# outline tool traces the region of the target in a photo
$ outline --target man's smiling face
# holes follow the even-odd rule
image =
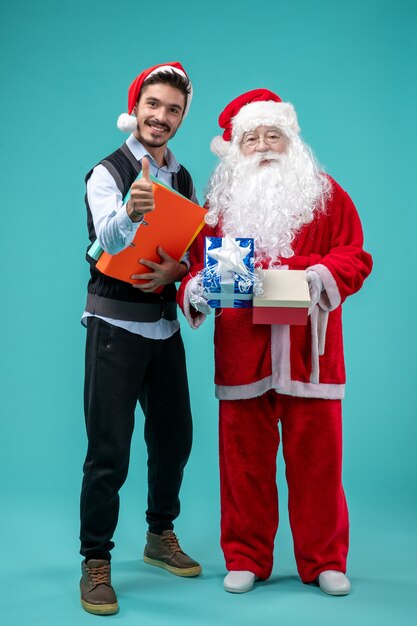
[[[168,84],[161,83],[157,83],[146,86],[142,89],[139,100],[133,111],[137,119],[137,129],[134,133],[135,137],[146,147],[158,148],[164,146],[168,141],[176,132],[181,123],[185,106],[185,96],[180,90]]]

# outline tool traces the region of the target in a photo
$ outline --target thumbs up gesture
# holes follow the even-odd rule
[[[127,212],[130,218],[134,223],[142,220],[144,214],[154,210],[154,198],[151,180],[150,177],[150,167],[147,157],[143,157],[142,162],[142,176],[140,180],[133,183],[130,190],[131,194],[126,207]]]

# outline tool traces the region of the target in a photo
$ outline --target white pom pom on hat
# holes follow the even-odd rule
[[[213,153],[220,157],[226,156],[230,149],[231,142],[240,139],[244,133],[263,125],[270,126],[277,126],[289,135],[297,135],[300,130],[294,108],[290,103],[283,102],[279,96],[266,89],[257,89],[245,93],[237,97],[227,105],[219,117],[219,126],[224,129],[223,135],[215,137],[212,141],[210,147]]]
[[[130,115],[126,113],[122,113],[119,117],[117,121],[117,128],[123,132],[130,133],[134,132],[137,127],[137,120],[135,115]]]
[[[218,135],[213,138],[210,144],[210,149],[212,153],[221,158],[225,157],[229,152],[231,147],[230,142],[225,141],[222,136]]]
[[[181,76],[189,80],[188,76],[180,63],[175,62],[156,65],[145,70],[133,80],[128,91],[128,108],[127,112],[120,115],[117,122],[117,127],[124,132],[133,132],[137,126],[136,116],[131,114],[138,100],[141,89],[145,80],[154,74],[169,70],[177,73]],[[184,118],[188,113],[193,94],[192,86],[190,81],[190,92],[188,95],[183,117]]]

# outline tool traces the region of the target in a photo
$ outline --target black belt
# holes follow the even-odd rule
[[[98,316],[127,321],[140,322],[155,322],[160,320],[161,318],[172,321],[177,319],[177,308],[176,303],[163,300],[159,302],[134,302],[117,300],[88,293],[87,296],[86,311],[90,313]]]

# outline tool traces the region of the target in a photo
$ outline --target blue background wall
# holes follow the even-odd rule
[[[202,560],[206,575],[197,581],[183,581],[146,567],[139,561],[144,542],[145,476],[146,464],[140,411],[133,445],[130,475],[123,491],[113,570],[122,610],[114,619],[132,623],[226,623],[230,621],[299,624],[309,623],[372,624],[411,623],[416,549],[415,295],[416,189],[415,181],[417,4],[411,0],[313,1],[168,2],[148,3],[101,0],[48,1],[2,0],[0,13],[2,226],[1,261],[2,285],[1,326],[1,514],[3,611],[7,624],[83,623],[94,619],[78,607],[78,497],[85,446],[82,406],[84,330],[78,322],[84,305],[88,268],[83,258],[86,242],[83,176],[91,166],[125,140],[116,127],[117,116],[126,109],[127,87],[141,69],[165,61],[181,60],[193,81],[195,95],[190,114],[170,147],[193,174],[200,198],[215,161],[208,144],[218,131],[217,118],[226,103],[241,92],[258,87],[268,87],[296,106],[303,135],[327,170],[350,192],[362,218],[367,249],[374,255],[375,269],[362,291],[346,303],[344,310],[348,387],[344,405],[345,485],[350,505],[352,538],[349,568],[355,590],[351,596],[336,601],[297,581],[287,521],[282,459],[278,460],[282,523],[277,540],[277,564],[271,581],[242,598],[222,592],[223,560],[218,544],[217,404],[213,397],[212,318],[196,333],[183,325],[195,422],[195,443],[182,491],[183,512],[176,528],[188,551]]]

